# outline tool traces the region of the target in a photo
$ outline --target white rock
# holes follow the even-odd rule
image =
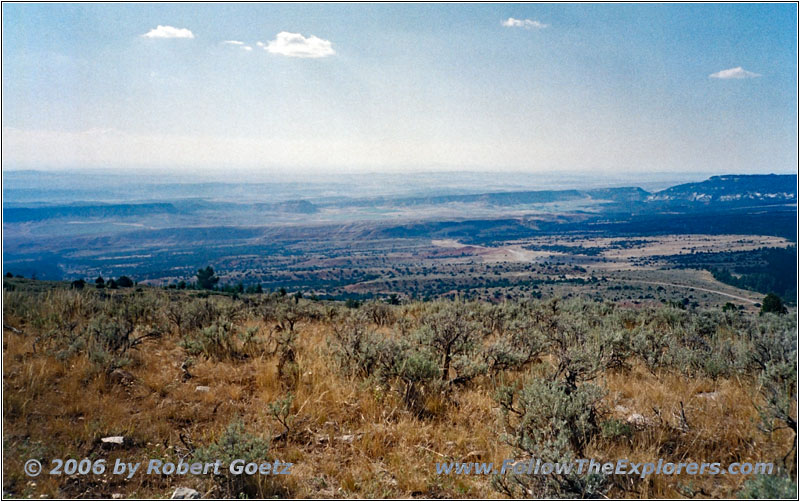
[[[177,487],[170,498],[173,499],[197,499],[201,498],[200,493],[193,489],[185,487]]]
[[[119,493],[113,493],[112,495],[112,499],[122,499],[126,497],[123,494]]]
[[[336,440],[342,442],[348,443],[352,443],[355,438],[355,435],[351,434],[346,434],[344,435],[335,437]]]
[[[122,436],[111,436],[109,437],[101,438],[101,442],[103,443],[110,444],[123,445],[124,443],[124,437]]]
[[[648,422],[646,418],[642,414],[638,413],[633,413],[627,417],[626,421],[631,424],[635,425],[640,426],[646,425]]]
[[[719,392],[713,391],[715,392],[702,392],[697,394],[697,397],[703,399],[707,399],[713,401],[717,400],[718,396],[719,396]]]
[[[210,392],[210,388],[209,386],[205,386],[197,385],[195,391],[198,392]]]
[[[363,433],[356,434],[347,434],[339,436],[334,436],[332,440],[345,443],[351,443],[355,440],[359,440],[363,437]],[[316,442],[321,444],[329,442],[330,436],[325,434],[316,434]],[[283,437],[280,434],[279,437]]]

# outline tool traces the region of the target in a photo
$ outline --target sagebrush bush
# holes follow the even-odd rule
[[[600,424],[598,406],[604,394],[600,388],[592,384],[583,384],[574,389],[562,380],[550,380],[534,377],[519,390],[507,387],[499,390],[498,396],[505,432],[501,438],[513,447],[519,458],[537,458],[544,462],[570,462],[575,459],[585,458],[585,448],[600,431]],[[501,491],[512,497],[550,498],[554,497],[595,498],[602,497],[609,486],[603,476],[592,476],[554,472],[548,475],[498,475],[494,480],[495,486]]]
[[[417,491],[427,496],[600,497],[640,496],[655,497],[710,493],[715,496],[784,496],[783,475],[746,481],[700,480],[700,489],[683,492],[677,481],[655,477],[644,482],[612,476],[506,476],[489,479],[424,479],[416,475],[441,458],[540,458],[545,461],[621,455],[686,457],[687,453],[736,461],[772,460],[791,473],[796,462],[796,320],[793,316],[641,305],[634,308],[583,299],[473,303],[450,301],[412,302],[397,306],[372,301],[349,309],[343,304],[275,294],[231,296],[190,291],[45,288],[29,291],[4,291],[5,353],[4,418],[13,429],[10,458],[25,458],[23,438],[56,438],[67,451],[82,451],[88,438],[134,429],[144,441],[175,446],[171,451],[161,450],[166,459],[193,448],[191,438],[203,437],[238,415],[265,426],[268,435],[251,434],[237,421],[194,453],[210,460],[243,456],[262,463],[282,454],[326,470],[317,478],[218,477],[214,496],[407,496]],[[13,466],[9,490],[17,495],[28,479]],[[163,495],[170,480],[155,480],[141,493]],[[196,383],[210,383],[208,391],[185,395]],[[120,399],[123,390],[115,382],[125,382],[132,400]],[[74,428],[75,417],[84,417],[85,428]],[[56,404],[66,418],[53,416]],[[126,371],[102,375],[124,366]]]
[[[270,450],[270,441],[248,432],[241,420],[235,420],[229,424],[217,440],[194,451],[194,458],[199,462],[213,462],[220,460],[224,466],[214,478],[220,490],[219,498],[263,498],[278,495],[285,495],[278,491],[273,490],[265,491],[265,481],[273,481],[274,475],[267,479],[260,474],[250,475],[233,475],[227,468],[233,460],[241,459],[247,462],[255,462],[259,464],[271,461]],[[275,488],[275,484],[269,484],[270,488]]]
[[[266,325],[273,325],[275,329],[282,331],[294,331],[296,323],[302,321],[309,321],[322,319],[327,317],[329,313],[312,302],[295,297],[294,298],[275,295],[270,295],[259,303],[254,309]]]
[[[394,330],[388,334],[380,334],[373,328],[371,315],[361,310],[352,311],[345,316],[342,323],[334,328],[334,335],[329,341],[330,349],[340,368],[347,374],[375,380],[378,384],[388,387],[395,385],[408,409],[418,416],[426,416],[430,413],[425,406],[427,398],[436,395],[445,395],[453,385],[462,384],[485,372],[486,366],[481,360],[476,337],[478,325],[461,317],[463,307],[456,306],[453,311],[448,311],[440,305],[434,305],[418,326],[405,333]]]
[[[374,324],[381,327],[392,325],[395,321],[395,314],[391,307],[387,304],[375,301],[367,302],[360,306],[360,308],[371,320]]]
[[[244,355],[237,342],[238,335],[235,327],[232,323],[223,321],[213,323],[211,326],[184,335],[181,344],[190,356],[204,355],[205,357],[219,360],[240,358]]]
[[[484,350],[484,357],[487,367],[493,374],[512,369],[519,369],[536,360],[542,355],[546,347],[546,340],[541,330],[536,324],[535,319],[527,316],[519,316],[505,322],[493,319],[492,324],[498,327],[500,334]]]
[[[146,340],[161,337],[164,331],[163,326],[153,326],[149,325],[137,326],[132,319],[128,318],[113,317],[105,313],[102,313],[90,321],[86,329],[86,349],[90,360],[99,368],[109,373],[116,369],[126,366],[131,363],[129,350],[139,345]],[[74,344],[71,348],[77,347]]]
[[[421,326],[416,335],[418,342],[431,348],[435,353],[441,357],[441,370],[443,378],[449,378],[451,363],[455,356],[472,356],[486,333],[476,318],[477,312],[471,309],[469,305],[460,303],[445,303],[437,302],[432,305],[430,310],[424,313],[421,322]]]
[[[787,499],[792,499],[796,500],[798,496],[797,483],[787,476],[783,475],[758,475],[746,481],[737,495],[739,499],[759,499],[764,500]]]
[[[332,337],[328,341],[331,352],[339,367],[346,373],[363,377],[371,377],[380,367],[380,358],[386,355],[393,357],[389,354],[382,354],[387,350],[381,346],[384,338],[371,327],[368,315],[364,312],[357,310],[353,310],[345,314],[341,322],[334,325]]]

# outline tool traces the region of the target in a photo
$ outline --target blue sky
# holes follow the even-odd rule
[[[449,170],[640,172],[794,172],[797,167],[797,16],[795,4],[432,4],[7,4],[3,4],[3,169],[113,168],[165,168],[179,170],[242,168],[266,172]]]

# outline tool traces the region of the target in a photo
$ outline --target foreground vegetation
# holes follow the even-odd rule
[[[10,279],[4,291],[3,373],[4,494],[19,497],[165,497],[177,486],[195,487],[202,495],[222,497],[674,497],[793,496],[796,477],[796,313],[754,315],[734,309],[701,311],[665,306],[622,307],[616,304],[582,299],[488,303],[453,301],[415,302],[400,305],[321,302],[283,294],[224,294],[202,291],[146,288],[75,290],[55,283]],[[690,462],[775,462],[773,476],[547,476],[439,476],[435,462],[495,462],[532,457],[553,461],[575,459]],[[277,459],[294,464],[291,476],[135,476],[129,480],[107,475],[25,477],[25,459],[119,458],[134,463],[156,458],[174,462],[242,458],[259,462]],[[123,436],[122,445],[101,442],[107,436]]]

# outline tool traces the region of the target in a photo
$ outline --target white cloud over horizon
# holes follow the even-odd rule
[[[330,41],[319,38],[313,35],[306,37],[301,34],[283,31],[277,34],[275,39],[265,45],[260,42],[256,44],[271,53],[289,57],[308,58],[319,58],[331,56],[335,54]]]
[[[184,28],[178,28],[167,25],[159,25],[141,36],[147,38],[186,38],[191,39],[195,37],[191,30]]]
[[[516,27],[528,29],[543,29],[548,27],[549,25],[540,22],[536,20],[526,19],[517,19],[510,17],[506,20],[502,21],[502,26],[507,27]]]
[[[710,74],[708,78],[721,79],[744,79],[761,77],[763,75],[745,70],[741,67],[736,67],[730,69],[722,70],[718,72]]]

